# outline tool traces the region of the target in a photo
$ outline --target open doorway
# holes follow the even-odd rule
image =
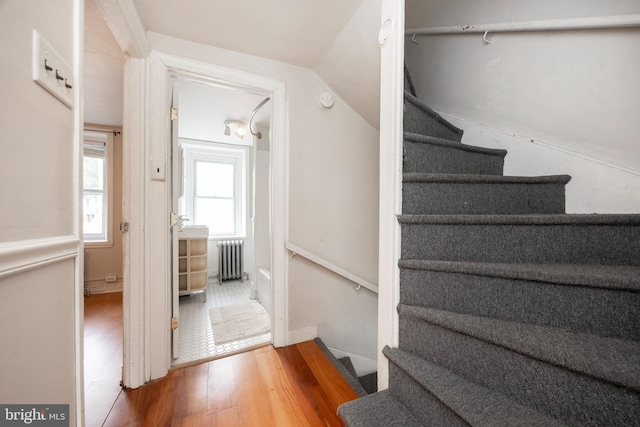
[[[172,211],[177,213],[178,223],[173,229],[172,257],[173,261],[172,290],[174,294],[173,317],[178,319],[178,328],[173,335],[173,366],[207,360],[271,343],[270,294],[271,238],[269,228],[269,187],[271,106],[264,95],[248,90],[184,78],[173,77],[172,82],[173,106],[176,110],[172,133]]]

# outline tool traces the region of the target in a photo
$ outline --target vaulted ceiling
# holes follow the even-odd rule
[[[348,22],[364,0],[191,0],[187,1],[167,0],[132,0],[147,31],[152,31],[179,38],[248,54],[277,60],[310,68],[317,66],[327,54],[336,36]]]
[[[109,20],[110,13],[117,8],[125,14],[124,20],[134,33],[145,39],[148,31],[251,55],[280,61],[314,70],[329,87],[374,127],[378,127],[380,58],[377,37],[380,18],[380,0],[180,0],[86,0],[86,17],[87,33],[95,33],[86,37],[85,50],[85,93],[95,99],[87,99],[85,117],[96,123],[101,123],[98,114],[107,115],[110,101],[116,107],[121,108],[122,97],[110,96],[101,83],[114,81],[108,77],[110,66],[112,75],[121,72],[113,46],[119,44],[121,49],[126,51],[127,47]],[[107,63],[97,56],[103,48]],[[106,18],[107,24],[98,22],[99,14]],[[111,38],[111,43],[103,43],[104,38]],[[117,124],[109,117],[107,124]]]

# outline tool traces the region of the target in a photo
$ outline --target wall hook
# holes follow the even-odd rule
[[[482,37],[483,41],[488,44],[490,44],[492,43],[492,39],[489,39],[487,38],[489,31],[485,31]]]
[[[359,291],[361,287],[361,284],[357,284],[357,286],[353,286],[353,288],[355,291]]]
[[[421,43],[417,40],[416,39],[416,34],[414,33],[411,40],[412,42],[419,45]]]
[[[290,255],[290,262],[293,261],[294,258],[297,254],[296,253],[292,251]]]

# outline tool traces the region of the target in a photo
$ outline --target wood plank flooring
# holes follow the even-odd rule
[[[85,375],[85,380],[93,379],[86,387],[86,426],[152,426],[183,427],[198,426],[287,427],[344,426],[336,411],[340,404],[357,398],[356,394],[313,341],[276,349],[270,345],[258,349],[197,365],[172,370],[168,376],[133,390],[120,390],[115,399],[108,393],[101,393],[101,388],[91,384],[100,384],[114,369],[103,362],[103,346],[92,347],[92,342],[103,336],[108,341],[116,335],[97,331],[96,324],[101,312],[110,320],[113,307],[108,309],[119,297],[105,297],[105,307],[100,304],[101,295],[94,295],[85,300],[85,337],[94,337],[85,342],[85,359],[91,375]],[[121,304],[120,305],[120,325],[113,324],[120,332],[119,357],[110,352],[107,358],[117,359],[116,365],[121,366],[122,343]],[[104,406],[109,406],[102,400],[110,400],[111,408],[101,421]]]
[[[90,427],[102,426],[114,403],[121,392],[123,341],[122,293],[109,293],[92,295],[84,298],[84,361],[85,405],[85,426]]]

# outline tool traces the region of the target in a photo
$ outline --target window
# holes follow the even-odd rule
[[[84,135],[83,174],[83,224],[84,242],[98,246],[111,244],[111,174],[111,167],[112,135],[106,132],[86,131]]]
[[[209,229],[209,237],[244,237],[246,233],[245,225],[246,205],[246,163],[247,151],[246,147],[234,147],[211,143],[201,144],[191,142],[183,145],[185,161],[185,180],[186,186],[182,209],[191,220],[189,224],[206,225]]]

